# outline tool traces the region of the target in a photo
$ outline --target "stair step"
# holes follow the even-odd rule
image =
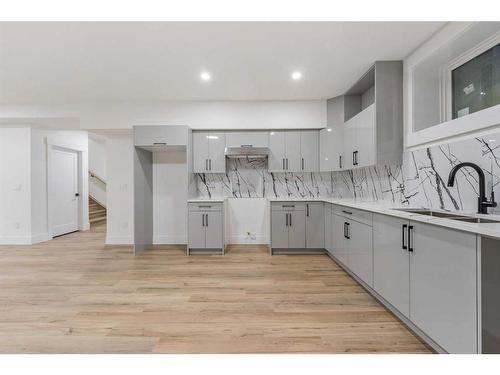
[[[99,218],[89,219],[89,223],[92,224],[98,223],[106,221],[106,217],[101,217],[103,218]]]
[[[106,210],[104,209],[98,209],[92,210],[93,209],[89,210],[89,214],[97,214],[106,213]]]

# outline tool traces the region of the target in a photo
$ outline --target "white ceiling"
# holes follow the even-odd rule
[[[0,103],[71,103],[113,101],[206,100],[285,100],[324,99],[341,94],[376,60],[402,59],[445,24],[437,22],[409,23],[338,22],[316,23],[0,23]],[[296,82],[291,80],[290,75],[295,69],[303,72],[303,80]],[[207,83],[200,80],[199,75],[204,70],[209,71],[214,79]]]

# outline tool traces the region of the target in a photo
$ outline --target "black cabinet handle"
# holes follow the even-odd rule
[[[202,214],[202,227],[204,227],[205,226],[204,221],[204,216],[206,215]]]
[[[302,158],[301,161],[301,167],[303,171],[304,169],[304,158]]]
[[[407,229],[407,224],[403,224],[405,225],[402,225],[402,248],[403,250],[407,250],[407,246],[405,242],[405,233]]]
[[[282,208],[293,208],[296,206],[294,205],[282,205]]]
[[[409,252],[413,252],[414,251],[413,246],[413,241],[412,236],[413,226],[410,225],[408,228],[408,250]]]
[[[285,226],[288,226],[288,213],[285,213]]]
[[[342,169],[343,168],[342,163],[342,155],[340,155],[339,158],[339,168]]]
[[[357,154],[358,156],[358,151],[354,151],[353,154],[353,165],[358,165],[358,159]]]
[[[211,208],[211,206],[209,205],[202,205],[197,207],[201,208]]]
[[[289,226],[292,226],[292,218],[291,213],[287,214],[289,215]]]
[[[204,214],[206,215],[206,225],[208,228],[209,223],[208,225],[208,214]]]
[[[153,145],[166,145],[166,142],[153,142]]]
[[[288,170],[289,169],[288,158],[286,158],[286,170]]]
[[[350,236],[350,223],[346,223],[347,225],[347,239],[348,239],[352,238]]]
[[[306,216],[309,217],[309,204],[306,204]]]
[[[211,172],[212,168],[212,161],[213,160],[209,159],[209,169]]]
[[[352,212],[347,211],[343,210],[341,211],[346,214],[352,215]]]
[[[285,170],[285,158],[282,158],[282,164],[283,168],[281,169]]]

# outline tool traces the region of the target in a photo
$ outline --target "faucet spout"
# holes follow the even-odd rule
[[[449,174],[448,183],[448,187],[453,187],[456,178],[456,174],[461,168],[465,167],[469,167],[473,169],[477,172],[479,180],[479,188],[478,209],[478,213],[483,214],[488,214],[487,207],[496,207],[497,204],[494,200],[494,195],[492,191],[491,201],[488,201],[486,197],[485,186],[485,176],[483,170],[477,165],[473,163],[469,162],[463,162],[453,167]]]

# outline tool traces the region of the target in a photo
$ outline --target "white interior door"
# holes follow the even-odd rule
[[[71,232],[78,230],[78,179],[78,156],[76,152],[53,148],[51,162],[52,164],[51,183],[53,195],[52,204],[52,235],[56,236]]]

